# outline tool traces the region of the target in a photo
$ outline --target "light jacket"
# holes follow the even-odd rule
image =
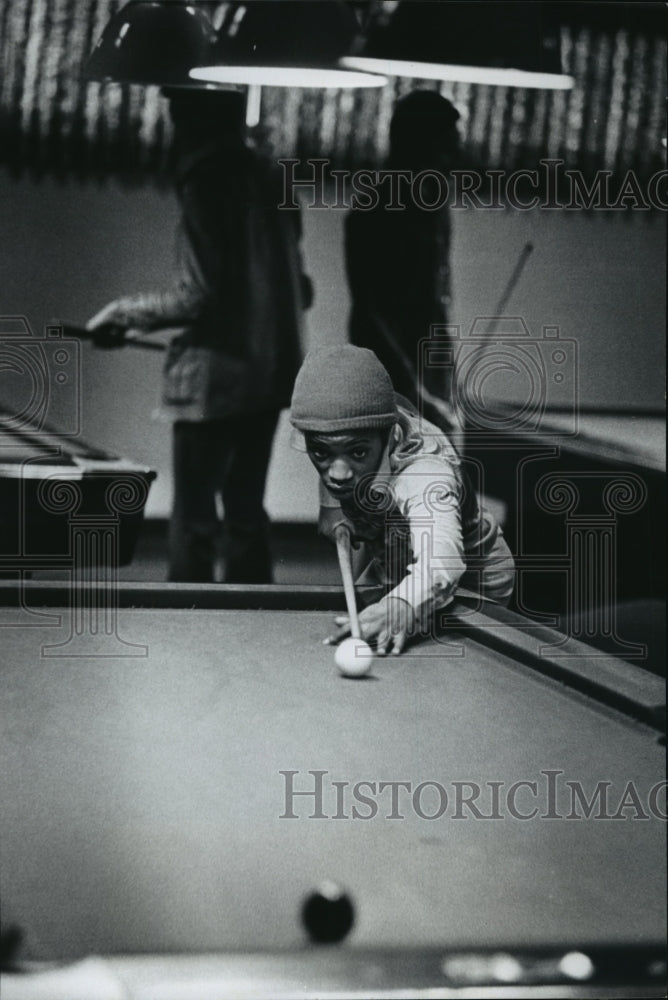
[[[397,395],[399,419],[392,432],[378,471],[356,490],[354,505],[345,507],[321,485],[319,531],[333,541],[336,527],[343,522],[350,528],[354,546],[354,571],[357,584],[386,587],[386,596],[402,598],[411,606],[419,623],[427,621],[434,611],[448,606],[460,585],[498,603],[507,603],[514,587],[514,561],[499,525],[473,492],[454,446],[440,430],[423,419],[408,401]]]

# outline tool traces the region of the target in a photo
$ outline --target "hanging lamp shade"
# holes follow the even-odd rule
[[[215,59],[194,68],[189,75],[195,80],[229,84],[306,87],[381,87],[388,81],[384,76],[341,67],[340,58],[352,51],[359,30],[357,18],[341,0],[250,0],[250,2],[232,4],[218,32]]]
[[[477,0],[437,0],[401,0],[388,22],[371,27],[362,51],[342,58],[342,64],[352,69],[406,77],[503,86],[546,89],[571,89],[574,79],[562,72],[559,33],[549,4],[538,2],[481,2]]]
[[[131,0],[107,24],[86,65],[85,74],[89,79],[162,86],[199,86],[189,76],[190,69],[194,66],[210,60],[216,39],[216,33],[208,16],[191,4],[177,0]]]

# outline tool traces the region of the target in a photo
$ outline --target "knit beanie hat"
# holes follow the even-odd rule
[[[297,376],[293,393],[290,418],[293,425],[301,431],[326,432],[360,428],[379,429],[390,427],[397,419],[394,391],[389,374],[372,351],[347,344],[309,352]]]

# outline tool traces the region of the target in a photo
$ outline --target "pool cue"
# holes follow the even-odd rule
[[[167,348],[165,344],[151,339],[136,330],[128,330],[123,342],[118,347],[129,346],[141,348],[146,350],[164,352]],[[60,324],[64,336],[76,339],[94,341],[96,332],[85,328],[68,324]]]
[[[510,297],[518,281],[527,260],[534,248],[532,242],[527,242],[523,249],[501,297],[496,306],[493,319],[498,319],[505,308]]]
[[[350,530],[344,525],[339,525],[336,529],[335,534],[337,553],[344,591],[348,615],[350,620],[351,636],[356,639],[361,639],[361,636],[352,571],[352,567],[350,543]]]
[[[487,346],[486,340],[490,337],[518,282],[527,260],[534,248],[532,242],[527,242],[524,246],[496,306],[485,334],[485,339],[475,349],[475,354],[482,354]],[[432,394],[422,383],[417,381],[417,390],[424,403],[430,404],[451,427],[461,421],[462,411],[452,404]],[[377,313],[373,319],[377,326],[381,328],[383,338],[391,351],[395,356],[410,379],[417,378],[418,372],[410,358],[399,344],[387,325]]]

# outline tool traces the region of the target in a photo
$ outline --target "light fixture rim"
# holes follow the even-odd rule
[[[220,63],[195,67],[190,70],[189,75],[194,81],[221,84],[249,86],[255,85],[268,86],[288,86],[308,88],[338,89],[355,88],[380,88],[386,86],[389,81],[383,74],[364,72],[335,64],[331,65],[300,67],[296,66],[232,63]],[[318,82],[318,77],[322,78],[329,75],[333,77],[332,82],[324,84]]]
[[[571,90],[576,80],[571,75],[498,67],[481,67],[470,65],[447,63],[434,63],[422,61],[360,56],[347,56],[341,58],[340,63],[347,69],[390,76],[427,79],[448,82],[473,83],[531,89]],[[486,75],[485,81],[479,78]]]

